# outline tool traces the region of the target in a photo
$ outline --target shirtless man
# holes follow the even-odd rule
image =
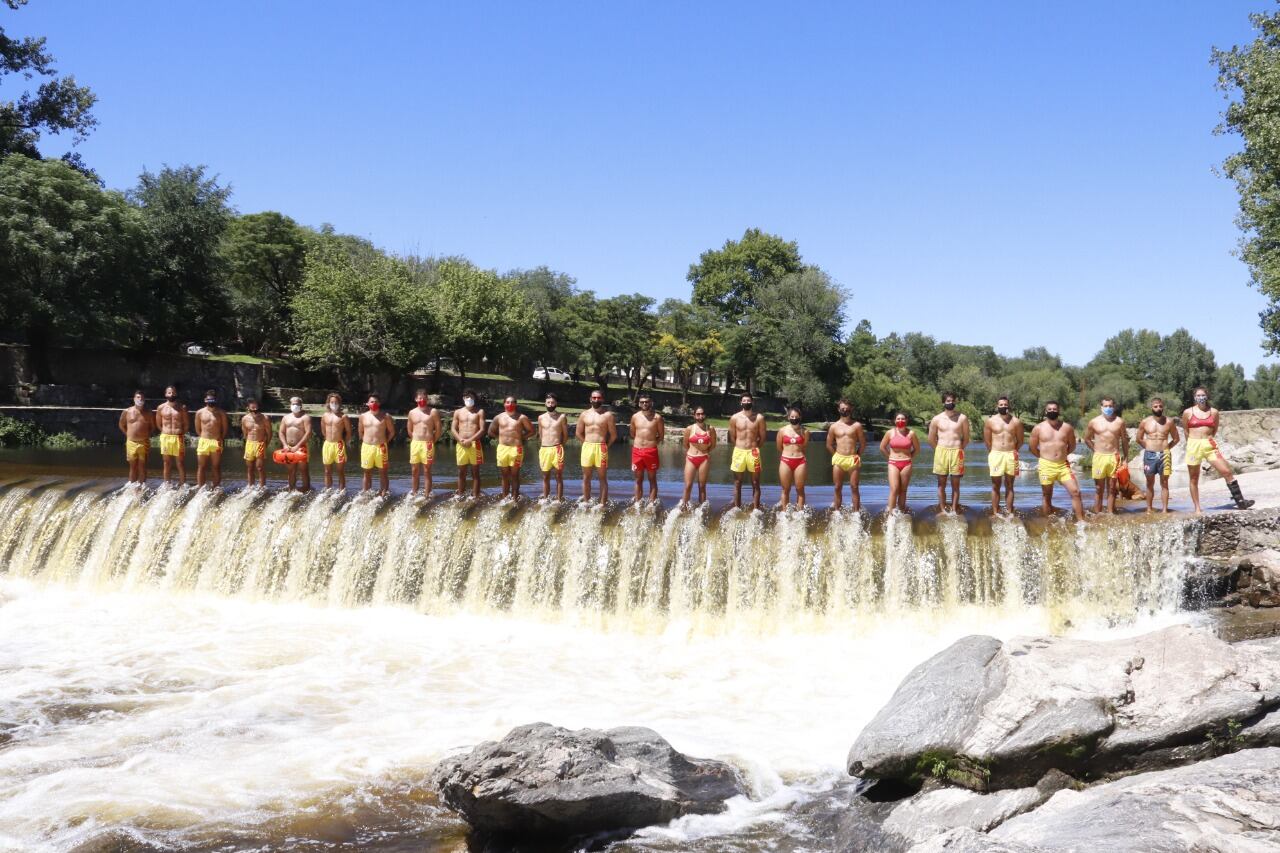
[[[1084,513],[1078,483],[1067,459],[1068,455],[1074,451],[1077,441],[1073,426],[1061,420],[1061,405],[1055,400],[1049,400],[1045,406],[1045,420],[1032,429],[1028,443],[1031,453],[1038,458],[1038,474],[1043,494],[1043,514],[1049,515],[1056,511],[1051,502],[1055,482],[1062,482],[1071,499],[1076,520],[1084,521]]]
[[[258,486],[265,487],[265,460],[266,450],[271,438],[271,430],[269,418],[261,413],[258,401],[251,399],[246,403],[247,413],[241,418],[240,429],[244,443],[244,458],[246,469],[246,482],[249,487]]]
[[[411,494],[418,494],[421,479],[425,476],[425,495],[430,496],[433,486],[433,477],[432,470],[435,457],[435,446],[442,432],[442,425],[438,410],[431,406],[426,389],[420,388],[415,393],[416,407],[408,412],[407,425],[410,441],[409,459],[412,475],[412,485]]]
[[[1127,458],[1129,439],[1124,420],[1116,415],[1116,410],[1113,399],[1105,396],[1101,401],[1101,414],[1090,420],[1083,440],[1093,453],[1092,476],[1095,481],[1095,513],[1102,513],[1104,493],[1107,499],[1107,512],[1114,514],[1116,510],[1117,487],[1116,474]]]
[[[514,498],[519,496],[520,475],[524,454],[524,442],[536,432],[526,415],[518,412],[518,400],[513,396],[507,396],[504,400],[504,411],[493,419],[489,428],[489,435],[498,440],[495,452],[496,464],[502,477],[502,498],[510,496]]]
[[[548,393],[545,400],[546,412],[538,417],[538,430],[540,439],[539,463],[543,476],[543,486],[542,499],[550,497],[550,484],[553,473],[557,482],[556,500],[563,500],[563,473],[565,454],[565,445],[568,440],[567,417],[557,411],[558,401],[555,395]]]
[[[838,420],[827,427],[826,447],[831,456],[834,491],[833,509],[839,510],[842,506],[844,478],[848,476],[851,498],[851,509],[856,512],[860,510],[860,489],[859,485],[861,456],[865,451],[867,440],[863,425],[854,419],[852,405],[848,399],[840,399],[837,404]]]
[[[967,416],[956,411],[957,396],[949,392],[942,395],[943,411],[931,419],[928,431],[928,441],[934,449],[933,472],[937,477],[938,503],[940,511],[947,511],[946,486],[949,478],[952,488],[951,512],[961,513],[960,494],[960,483],[965,468],[964,450],[971,438],[970,425]]]
[[[1176,421],[1166,416],[1163,398],[1155,397],[1150,401],[1151,415],[1142,419],[1137,428],[1134,441],[1142,448],[1143,469],[1147,486],[1146,502],[1148,514],[1153,512],[1155,481],[1159,476],[1162,495],[1162,512],[1168,513],[1169,491],[1169,479],[1172,468],[1172,448],[1180,441]]]
[[[320,420],[323,441],[322,448],[322,463],[324,471],[326,489],[333,488],[333,476],[336,468],[339,489],[346,490],[345,467],[347,460],[347,447],[351,440],[352,430],[350,418],[344,414],[341,395],[331,392],[326,399],[326,410]]]
[[[129,483],[145,483],[147,474],[146,468],[151,436],[155,429],[155,416],[145,409],[145,396],[141,390],[135,390],[133,400],[134,405],[123,410],[119,420],[119,427],[125,438],[126,461],[129,467]]]
[[[741,410],[730,417],[728,429],[728,441],[733,448],[730,467],[735,481],[733,507],[741,509],[742,505],[741,495],[743,473],[749,473],[751,478],[753,501],[753,509],[759,509],[761,500],[760,473],[762,468],[760,449],[766,438],[767,427],[764,415],[753,412],[754,404],[751,394],[743,394],[740,400]]]
[[[229,430],[228,418],[224,410],[218,407],[216,393],[212,388],[205,392],[204,398],[205,406],[197,411],[194,416],[194,430],[198,436],[197,451],[197,470],[196,481],[197,487],[202,487],[209,478],[209,469],[212,468],[212,485],[217,488],[221,482],[221,463],[225,439]]]
[[[278,429],[278,436],[285,454],[300,454],[296,461],[286,461],[288,476],[288,489],[310,490],[308,448],[312,431],[311,417],[304,413],[301,397],[293,396],[290,400],[290,412],[281,419]],[[297,483],[301,474],[301,486]]]
[[[989,474],[992,482],[992,514],[997,515],[1000,510],[1001,487],[1004,487],[1006,513],[1012,515],[1014,511],[1014,485],[1018,470],[1018,452],[1024,441],[1025,424],[1016,416],[1011,413],[1009,397],[1001,396],[997,401],[997,413],[984,420],[983,438],[989,452],[988,459]]]
[[[185,438],[189,422],[189,417],[186,405],[177,401],[176,386],[170,385],[165,388],[165,402],[160,405],[155,412],[156,427],[160,433],[160,447],[162,459],[162,482],[169,482],[172,467],[175,461],[180,485],[185,485]]]
[[[469,472],[472,480],[474,498],[480,497],[480,466],[485,461],[481,441],[485,428],[485,412],[477,407],[475,392],[467,388],[463,395],[463,407],[454,411],[451,422],[451,434],[455,441],[455,454],[458,471],[457,495],[461,496],[466,493],[466,481]]]
[[[370,394],[367,399],[367,411],[360,415],[357,422],[361,441],[361,467],[363,471],[362,491],[369,492],[372,488],[372,473],[375,468],[379,471],[379,496],[389,495],[389,444],[394,437],[396,428],[393,417],[381,410],[381,402],[378,395]]]
[[[582,444],[580,462],[583,473],[583,489],[582,500],[588,503],[591,499],[591,478],[598,472],[600,484],[600,501],[602,505],[607,502],[608,494],[607,472],[608,464],[608,449],[617,439],[616,419],[614,413],[603,410],[604,398],[598,389],[590,394],[590,408],[580,414],[575,426],[575,435]]]
[[[638,399],[640,410],[633,415],[630,421],[630,433],[632,445],[632,469],[635,479],[634,502],[639,503],[643,495],[643,482],[647,471],[650,487],[650,501],[656,501],[658,497],[657,474],[659,465],[658,444],[665,439],[665,424],[661,414],[654,411],[652,397],[642,394]]]

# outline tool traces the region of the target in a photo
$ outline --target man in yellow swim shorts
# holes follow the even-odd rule
[[[933,472],[937,477],[939,511],[961,513],[960,494],[960,482],[964,472],[964,449],[970,441],[970,424],[966,415],[956,410],[957,397],[954,393],[948,392],[942,395],[943,411],[931,419],[928,431],[928,441],[934,447]],[[952,498],[949,505],[946,496],[946,486],[949,479],[952,487]]]
[[[410,441],[409,459],[412,479],[411,494],[418,494],[421,481],[425,475],[425,494],[430,496],[433,486],[432,466],[435,458],[435,446],[442,431],[442,425],[438,410],[431,405],[429,395],[425,388],[418,388],[415,394],[415,406],[407,415],[407,425]]]
[[[145,396],[141,390],[135,390],[133,398],[133,406],[123,410],[119,420],[119,427],[125,438],[126,460],[128,464],[130,483],[145,483],[147,474],[146,468],[151,436],[155,428],[155,416],[145,408]]]
[[[169,483],[172,468],[176,463],[179,485],[185,485],[185,437],[188,427],[189,417],[187,407],[177,399],[176,385],[168,385],[164,391],[165,400],[157,409],[155,413],[156,426],[160,433],[160,448],[162,459],[162,482]]]
[[[325,477],[325,489],[332,488],[336,471],[339,490],[346,490],[345,467],[347,460],[347,446],[351,439],[352,431],[350,418],[344,413],[342,397],[335,392],[330,392],[326,399],[326,410],[320,418],[320,423],[323,441],[322,448],[322,461]]]
[[[395,434],[395,423],[393,418],[382,409],[380,398],[377,394],[370,394],[367,399],[367,411],[359,416],[358,423],[361,440],[361,465],[363,472],[363,491],[368,492],[372,489],[372,470],[378,470],[380,479],[379,497],[389,495],[389,445]]]
[[[1014,485],[1018,472],[1018,452],[1024,440],[1024,426],[1022,421],[1011,412],[1010,399],[1002,395],[997,401],[997,412],[984,421],[984,442],[988,449],[988,465],[992,486],[992,515],[999,514],[1002,486],[1005,494],[1005,512],[1011,515],[1014,510]]]
[[[607,470],[608,466],[608,449],[617,439],[616,419],[613,412],[604,410],[604,395],[598,390],[592,392],[589,398],[590,408],[581,413],[575,425],[575,435],[582,443],[580,462],[583,474],[582,501],[591,501],[592,477],[598,474],[600,487],[600,501],[602,505],[608,500]]]
[[[490,437],[498,440],[495,454],[497,466],[502,477],[503,486],[502,497],[519,497],[520,474],[524,455],[524,442],[533,435],[534,429],[527,416],[518,412],[518,400],[513,396],[507,396],[504,401],[504,411],[494,418],[489,428]]]
[[[862,424],[854,419],[851,401],[842,398],[837,404],[838,421],[828,425],[826,447],[831,456],[834,491],[833,510],[842,508],[843,486],[846,475],[849,481],[852,511],[860,510],[860,490],[859,483],[861,456],[865,451],[867,440]]]
[[[1129,437],[1124,420],[1118,416],[1114,401],[1110,396],[1101,399],[1101,414],[1090,420],[1083,440],[1093,453],[1092,474],[1096,487],[1094,513],[1102,512],[1104,496],[1107,502],[1107,512],[1114,514],[1116,510],[1117,490],[1116,473],[1123,466],[1128,453]]]
[[[224,443],[229,427],[227,414],[217,405],[216,390],[207,389],[204,396],[205,406],[197,411],[194,418],[194,425],[198,438],[196,454],[198,466],[196,480],[197,487],[202,487],[211,476],[213,488],[219,487],[221,482],[221,463]]]
[[[557,411],[558,399],[553,393],[547,393],[545,400],[546,411],[538,417],[538,430],[540,438],[539,465],[543,475],[542,500],[550,497],[551,478],[555,477],[557,485],[556,500],[563,500],[563,471],[565,460],[565,445],[568,440],[567,416]]]
[[[451,434],[455,441],[455,455],[458,472],[457,496],[465,495],[468,473],[472,477],[473,497],[479,498],[481,489],[479,469],[484,460],[483,450],[481,443],[485,430],[485,411],[477,407],[477,399],[474,391],[467,389],[463,391],[463,406],[453,412],[451,423]]]
[[[760,449],[765,442],[767,431],[766,419],[762,413],[755,413],[753,397],[749,394],[743,394],[740,399],[740,411],[729,417],[728,440],[733,447],[730,468],[735,480],[733,507],[741,509],[742,505],[741,491],[744,474],[750,474],[753,496],[752,509],[759,509],[761,500],[760,479],[761,466]]]
[[[269,419],[259,411],[259,404],[257,400],[249,399],[246,404],[247,412],[241,419],[240,428],[244,444],[244,458],[246,469],[246,482],[248,487],[265,487],[265,459],[267,446],[270,440],[271,430]]]
[[[1075,516],[1078,521],[1084,521],[1084,513],[1078,484],[1067,457],[1075,448],[1077,441],[1073,426],[1061,420],[1061,408],[1057,400],[1049,400],[1045,406],[1045,421],[1033,427],[1028,444],[1032,454],[1038,458],[1038,472],[1043,494],[1043,514],[1050,515],[1057,511],[1052,505],[1052,495],[1055,484],[1061,482],[1071,498]]]

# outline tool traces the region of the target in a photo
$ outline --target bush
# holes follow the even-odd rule
[[[45,436],[40,443],[46,448],[59,449],[67,449],[90,446],[92,442],[80,438],[69,432],[62,432],[51,435]]]
[[[35,424],[17,419],[4,415],[0,415],[0,446],[32,446],[42,444],[46,437],[44,431]]]

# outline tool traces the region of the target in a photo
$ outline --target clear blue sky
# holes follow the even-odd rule
[[[687,268],[700,252],[755,226],[798,241],[805,259],[826,269],[851,292],[850,319],[869,318],[878,334],[914,330],[1012,353],[1042,343],[1074,363],[1088,360],[1107,336],[1124,327],[1188,328],[1225,360],[1252,368],[1263,360],[1256,315],[1264,303],[1235,257],[1235,190],[1212,170],[1238,142],[1211,134],[1224,103],[1215,88],[1209,49],[1249,40],[1248,12],[1271,7],[1263,0],[1186,2],[754,4],[217,2],[34,0],[20,12],[0,12],[11,34],[45,34],[59,65],[98,92],[100,127],[80,151],[112,187],[129,187],[143,167],[203,163],[233,185],[240,212],[277,209],[313,226],[328,222],[398,253],[462,254],[498,270],[547,264],[604,295],[626,292],[688,297]]]

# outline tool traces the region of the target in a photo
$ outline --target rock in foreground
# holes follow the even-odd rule
[[[683,815],[722,812],[725,800],[745,792],[734,770],[726,763],[683,756],[653,730],[640,727],[572,731],[541,722],[516,728],[500,741],[482,743],[468,754],[444,760],[431,775],[445,802],[462,813],[475,830],[488,835],[559,838],[668,822]]]
[[[1097,779],[1111,772],[1156,769],[1212,757],[1227,739],[1256,746],[1273,743],[1274,730],[1261,737],[1251,729],[1280,704],[1280,639],[1229,645],[1206,630],[1177,626],[1134,638],[1109,642],[1051,638],[1001,642],[989,637],[967,637],[910,672],[888,704],[862,732],[849,753],[848,771],[865,778],[894,780],[917,786],[930,775],[980,791],[1031,785],[1052,768],[1082,779]]]

